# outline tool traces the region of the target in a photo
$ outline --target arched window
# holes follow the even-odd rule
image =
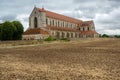
[[[83,26],[83,31],[85,31],[85,28]]]
[[[73,33],[71,33],[71,38],[73,38]]]
[[[63,23],[63,28],[64,26],[64,21]]]
[[[46,17],[46,24],[48,24],[48,19]]]
[[[54,25],[54,19],[53,21],[53,27]]]
[[[58,22],[58,28],[60,25],[58,20]]]
[[[57,20],[56,22],[56,26],[59,26],[57,24]]]
[[[90,30],[88,26],[88,32]]]
[[[52,21],[50,19],[50,26],[52,26]]]
[[[63,31],[62,33],[62,38],[64,38],[65,37],[65,33]]]
[[[75,33],[75,38],[77,38],[77,33]]]
[[[58,40],[59,38],[60,40],[60,32],[57,32],[56,36]]]
[[[69,36],[70,36],[68,32],[67,33],[67,38],[69,38]]]
[[[38,26],[37,17],[35,17],[34,20],[34,27],[37,28]]]

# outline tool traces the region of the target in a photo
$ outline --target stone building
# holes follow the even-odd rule
[[[58,39],[65,38],[71,38],[69,39],[76,38],[98,38],[99,36],[99,35],[95,30],[95,26],[93,21],[84,21],[77,19],[66,16],[56,13],[46,10],[43,7],[42,9],[40,8],[35,7],[32,12],[29,18],[29,28],[25,31],[23,35],[23,39],[27,40],[36,39],[44,39],[48,37],[48,36],[52,36]]]

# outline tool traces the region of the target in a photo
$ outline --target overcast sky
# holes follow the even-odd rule
[[[94,21],[96,28],[97,32],[99,32],[101,34],[120,34],[120,0],[0,0],[0,22],[4,22],[6,20],[17,20],[21,21],[24,26],[25,30],[29,27],[28,24],[28,18],[34,7],[35,4],[38,7],[42,7],[43,5],[45,9],[55,12],[63,14],[67,16],[68,16],[80,19],[85,21],[88,20],[94,20]]]

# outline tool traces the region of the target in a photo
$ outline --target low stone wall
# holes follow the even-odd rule
[[[47,38],[49,35],[39,34],[33,34],[29,35],[24,35],[22,36],[22,40],[39,40]]]

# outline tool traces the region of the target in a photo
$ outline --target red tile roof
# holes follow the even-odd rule
[[[70,22],[78,24],[81,24],[82,22],[82,20],[80,20],[66,16],[65,16],[61,14],[56,13],[46,10],[43,8],[42,9],[38,8],[37,9],[41,12],[45,12],[47,17],[48,17],[61,20]]]
[[[99,34],[95,31],[81,31],[81,34],[88,34],[86,35],[91,34]]]
[[[95,31],[81,31],[74,29],[69,28],[59,27],[49,26],[48,24],[47,28],[51,30],[66,31],[75,32],[81,32],[79,33],[87,35],[90,34],[99,34]]]
[[[23,34],[24,35],[37,34],[50,34],[48,32],[42,29],[38,28],[33,28],[35,29],[30,29],[26,30]]]
[[[52,26],[47,25],[47,29],[53,30],[64,31],[76,32],[80,32],[80,31],[75,29],[62,27]]]
[[[45,8],[40,9],[42,8],[36,8],[41,12],[45,12],[47,17],[55,19],[63,20],[64,21],[68,21],[69,22],[78,24],[79,27],[83,26],[83,27],[87,26],[91,26],[91,24],[94,24],[93,20],[89,21],[84,21],[77,19],[66,16],[65,16],[61,14],[56,13],[43,9]]]
[[[90,25],[94,24],[93,20],[89,21],[84,21],[81,26],[85,27],[86,26],[92,26]]]

